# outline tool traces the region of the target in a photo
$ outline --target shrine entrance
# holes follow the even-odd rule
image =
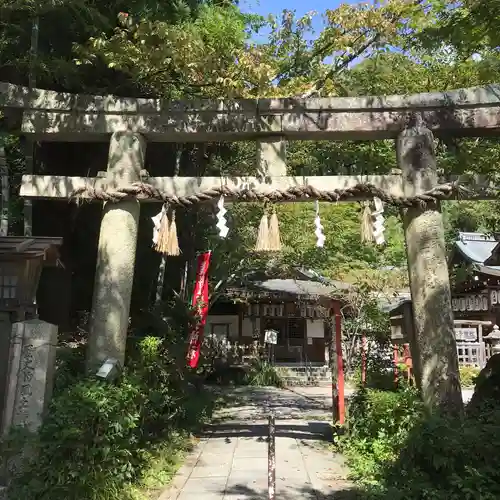
[[[307,361],[306,346],[306,320],[303,318],[288,318],[265,318],[261,327],[264,333],[267,330],[274,330],[278,332],[277,339],[277,343],[273,348],[273,360],[277,363],[298,363],[303,364]]]
[[[106,358],[124,359],[137,239],[140,202],[160,202],[172,208],[228,200],[272,203],[306,201],[341,202],[370,201],[376,198],[399,209],[403,217],[414,318],[414,365],[425,403],[430,406],[461,407],[457,358],[440,201],[448,199],[488,199],[497,195],[498,189],[483,179],[476,177],[442,179],[438,177],[433,135],[478,136],[500,132],[500,88],[494,85],[483,88],[406,96],[389,96],[352,98],[268,99],[230,101],[170,102],[152,99],[124,99],[109,97],[70,95],[0,83],[0,110],[5,110],[4,126],[37,141],[109,141],[108,169],[95,178],[46,175],[25,175],[22,180],[21,195],[27,199],[78,199],[104,203],[99,243],[88,351],[89,364],[101,364]],[[150,177],[144,169],[147,142],[219,142],[251,139],[257,142],[258,176],[226,177]],[[399,170],[389,175],[338,176],[287,176],[286,142],[290,140],[347,140],[394,139]],[[342,371],[342,352],[340,322],[336,320],[336,361],[339,379]]]

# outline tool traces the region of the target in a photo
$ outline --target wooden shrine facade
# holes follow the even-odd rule
[[[312,363],[322,365],[327,364],[329,360],[330,343],[332,338],[334,312],[345,306],[341,295],[350,285],[338,282],[332,282],[327,284],[311,280],[304,276],[297,278],[255,280],[243,286],[230,287],[211,310],[207,318],[206,334],[245,345],[257,342],[262,345],[266,343],[266,331],[271,330],[277,332],[276,343],[271,346],[275,363],[287,363],[303,365]]]
[[[456,283],[452,292],[452,311],[456,320],[474,320],[490,322],[492,326],[500,322],[500,235],[494,234],[488,235],[480,233],[460,232],[454,246],[450,263],[454,270]]]

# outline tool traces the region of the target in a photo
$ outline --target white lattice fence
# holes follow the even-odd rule
[[[457,348],[458,360],[460,365],[472,365],[476,366],[480,368],[484,367],[486,363],[486,351],[484,342],[457,342]]]

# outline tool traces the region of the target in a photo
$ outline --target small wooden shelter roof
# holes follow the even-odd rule
[[[0,236],[0,261],[23,259],[40,258],[56,263],[59,257],[58,247],[62,245],[63,241],[63,237],[41,237],[35,236],[31,237],[17,236]]]
[[[455,243],[456,248],[462,257],[470,263],[481,264],[493,264],[492,257],[494,257],[500,246],[500,242],[496,237],[496,235],[489,235],[481,233],[464,232],[460,232]]]
[[[478,273],[496,278],[500,277],[500,238],[498,234],[491,234],[464,232],[460,232],[457,239],[452,257],[452,262],[464,261],[469,265]]]
[[[322,299],[331,299],[345,304],[349,303],[348,293],[356,289],[353,284],[341,281],[329,279],[312,270],[297,268],[287,272],[295,276],[286,278],[282,277],[278,278],[269,276],[261,272],[249,273],[244,280],[234,286],[228,287],[222,297],[233,299],[237,297],[250,300],[294,298],[298,300],[315,301]],[[372,293],[373,297],[377,302],[382,312],[391,313],[401,307],[404,303],[411,302],[411,293],[408,289],[394,291],[390,294]]]

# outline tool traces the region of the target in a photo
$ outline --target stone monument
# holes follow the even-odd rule
[[[7,434],[12,427],[22,427],[33,432],[41,426],[43,417],[51,398],[55,366],[58,327],[37,319],[13,323],[9,361],[8,378],[3,423],[3,435]]]

